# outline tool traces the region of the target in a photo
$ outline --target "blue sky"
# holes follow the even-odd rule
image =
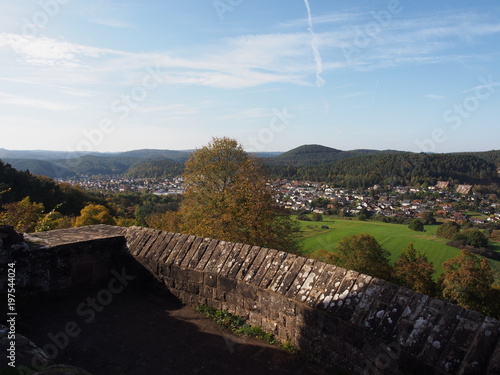
[[[190,149],[204,145],[214,136],[227,136],[238,139],[248,151],[284,151],[303,144],[319,144],[344,150],[362,148],[446,152],[500,149],[500,4],[496,1],[418,0],[355,1],[297,0],[213,0],[160,1],[66,0],[14,1],[0,0],[0,147],[10,149],[33,149],[85,151],[121,151],[146,148],[173,149]]]

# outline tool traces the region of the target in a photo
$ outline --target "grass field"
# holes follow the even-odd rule
[[[397,259],[407,244],[413,242],[416,249],[425,254],[434,265],[437,277],[443,271],[442,262],[459,254],[460,250],[446,245],[447,240],[436,236],[437,225],[431,226],[425,226],[425,232],[416,232],[409,229],[407,225],[380,222],[376,221],[363,221],[342,219],[338,217],[324,216],[324,221],[320,222],[306,221],[299,221],[301,225],[302,250],[305,255],[320,249],[325,249],[329,251],[335,251],[338,241],[347,236],[360,233],[370,234],[380,243],[382,247],[391,252],[391,263]],[[500,262],[489,261],[495,273],[497,284],[500,280]],[[500,243],[493,243],[496,250],[500,252]],[[330,229],[322,229],[321,226],[328,226]]]

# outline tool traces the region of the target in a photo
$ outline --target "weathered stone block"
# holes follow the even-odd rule
[[[286,296],[293,299],[296,299],[301,302],[305,302],[308,295],[319,278],[319,276],[323,270],[325,264],[311,259],[307,259],[303,266],[298,273],[297,276],[291,285],[286,293]]]
[[[169,232],[165,232],[163,231],[158,237],[156,242],[152,245],[152,249],[148,254],[148,259],[150,259],[156,262],[159,262],[160,258],[161,258],[165,251],[167,251],[168,245],[170,241],[173,237],[174,233]]]
[[[327,282],[323,292],[317,299],[315,307],[322,310],[326,310],[332,301],[337,291],[341,285],[344,278],[346,276],[347,270],[343,268],[337,267],[333,272],[333,273]],[[354,270],[350,274],[357,274]]]
[[[192,255],[190,259],[186,256],[181,266],[187,267],[193,269],[198,269],[198,265],[203,257],[205,252],[209,247],[211,240],[207,238],[198,238],[201,240],[197,246],[196,240],[192,247]]]
[[[256,255],[256,252],[250,252],[250,249],[253,247],[249,245],[243,245],[239,252],[235,257],[234,261],[231,267],[228,271],[226,276],[228,277],[237,279],[236,275],[237,276],[245,261],[248,261],[253,260]]]
[[[398,324],[400,318],[404,312],[411,297],[411,293],[407,293],[408,289],[404,288],[400,288],[397,295],[394,298],[391,303],[387,306],[387,310],[384,316],[379,325],[375,331],[375,334],[385,339],[389,339],[392,333]]]
[[[461,319],[464,309],[455,305],[449,305],[447,310],[443,316],[436,322],[426,341],[419,357],[423,360],[430,364],[435,364],[438,360],[447,345],[451,340],[454,331]],[[406,327],[411,324],[412,320],[404,320],[405,325],[403,327],[400,323],[399,330],[406,331]]]
[[[236,290],[237,282],[236,280],[227,278],[226,277],[218,276],[217,279],[217,289],[223,292],[233,292]]]
[[[208,262],[214,253],[216,249],[219,242],[218,240],[210,240],[208,247],[201,258],[196,267],[197,270],[204,270]],[[217,256],[217,253],[214,255]]]
[[[248,283],[258,286],[260,285],[261,281],[271,266],[274,258],[278,254],[278,250],[271,250],[266,248],[262,248],[247,273],[243,280]]]
[[[194,237],[193,241],[190,242],[190,245],[188,249],[184,251],[185,255],[183,256],[181,261],[178,256],[174,262],[174,263],[184,268],[189,267],[189,264],[193,256],[198,249],[203,240],[203,238],[202,237],[192,236]]]
[[[451,374],[456,374],[462,362],[465,357],[466,353],[464,350],[453,344],[449,344],[446,349],[438,363],[439,368],[440,368]]]
[[[286,295],[289,290],[295,281],[303,283],[304,279],[300,280],[300,281],[296,279],[302,274],[302,269],[306,263],[307,259],[303,257],[297,257],[293,262],[289,270],[285,274],[281,283],[276,290],[277,293],[284,295]],[[306,268],[309,270],[310,266]]]
[[[182,251],[184,243],[185,245],[186,241],[188,241],[191,236],[190,236],[182,234],[177,237],[177,241],[175,245],[169,255],[164,259],[164,263],[167,264],[174,264],[174,262],[178,254]]]
[[[291,254],[285,253],[287,252],[279,251],[273,259],[270,266],[267,270],[262,279],[258,285],[264,289],[268,288],[273,281],[277,274],[280,268],[286,260],[286,258]],[[257,275],[256,278],[257,280]]]
[[[255,246],[251,246],[248,251],[244,260],[236,274],[235,278],[238,280],[244,280],[248,273],[255,263],[261,263],[266,253],[266,249],[259,247]],[[230,275],[235,272],[235,267],[230,271]],[[241,254],[244,254],[244,248]]]
[[[223,241],[220,241],[214,250],[204,269],[205,272],[209,272],[217,275],[222,268],[229,251],[228,252],[228,248],[234,244]]]
[[[215,288],[217,285],[217,276],[213,274],[207,273],[205,273],[204,276],[204,284],[210,287]]]
[[[337,313],[340,318],[344,320],[350,320],[354,313],[354,312],[358,307],[360,303],[364,293],[369,284],[372,279],[372,277],[364,274],[360,274],[355,281],[354,284],[349,292],[349,295],[344,300],[344,304],[340,308],[339,312]]]
[[[332,298],[330,303],[326,306],[324,305],[326,311],[333,315],[337,315],[340,310],[344,305],[346,303],[350,303],[352,297],[350,292],[352,287],[355,283],[359,273],[355,271],[347,271],[334,294],[332,289],[333,298]],[[326,297],[325,300],[326,303]]]
[[[230,270],[232,269],[236,262],[239,254],[243,247],[243,244],[234,244],[231,248],[223,267],[219,273],[220,276],[228,277]],[[230,277],[233,278],[234,280],[234,277]]]
[[[467,355],[462,366],[461,371],[464,374],[478,375],[487,373],[488,359],[491,357],[496,346],[499,341],[500,333],[500,322],[487,317],[480,327],[479,331],[475,337],[473,342],[470,347]]]
[[[356,347],[357,348],[362,349],[365,341],[365,331],[361,328],[353,325],[340,319],[338,322],[338,335],[342,338],[348,343]]]

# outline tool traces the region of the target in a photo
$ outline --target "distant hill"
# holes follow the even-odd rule
[[[453,181],[466,184],[498,182],[498,174],[497,170],[500,166],[500,151],[436,154],[415,153],[390,150],[361,149],[346,151],[315,144],[301,146],[283,153],[277,152],[259,152],[251,154],[262,159],[273,177],[334,182],[337,186],[355,187],[368,186],[375,184],[395,184],[408,185],[425,182],[434,183],[437,179]],[[137,178],[151,177],[162,178],[172,177],[182,173],[183,165],[191,154],[193,150],[168,150],[146,149],[117,153],[99,153],[82,155],[74,154],[79,157],[52,159],[57,155],[61,156],[62,152],[36,151],[11,151],[0,149],[0,154],[17,155],[6,160],[18,169],[53,178],[62,178],[74,175],[124,175]],[[32,158],[18,158],[27,155],[40,155],[42,159]]]
[[[267,160],[268,163],[272,165],[277,165],[281,164],[285,165],[306,166],[325,164],[338,160],[350,158],[358,156],[378,153],[381,151],[360,149],[361,150],[344,151],[320,145],[312,144],[310,145],[306,145],[300,146],[289,151]]]
[[[145,161],[139,162],[128,169],[125,174],[127,177],[136,178],[158,178],[160,179],[171,178],[179,176],[183,173],[184,169],[184,164],[171,160],[151,160],[149,161]]]
[[[18,171],[9,164],[0,160],[0,194],[0,205],[6,203],[19,201],[27,196],[31,197],[32,202],[38,202],[43,203],[47,212],[59,205],[57,210],[65,215],[70,215],[79,212],[88,202],[97,203],[97,201],[82,190],[72,187],[67,184],[59,184],[49,178],[41,176],[37,176],[25,171]]]
[[[499,169],[500,167],[500,150],[491,150],[493,151],[480,152],[460,153],[457,154],[462,155],[473,155],[481,158],[489,162],[495,164]]]
[[[33,174],[38,175],[42,175],[53,179],[64,178],[72,177],[76,175],[76,172],[68,168],[46,160],[30,159],[3,159],[4,162],[8,163],[17,170],[22,171],[29,171]]]
[[[93,155],[87,155],[75,159],[59,160],[57,162],[72,170],[78,175],[119,175],[123,174],[133,165],[137,163],[142,159],[120,154],[111,156]]]
[[[56,151],[34,150],[8,150],[0,147],[0,159],[26,159],[47,160],[66,159],[73,158],[77,158],[84,155],[96,155],[103,154],[96,152]]]
[[[457,183],[498,183],[499,181],[496,165],[472,154],[431,154],[388,151],[342,159],[329,163],[305,166],[295,165],[269,165],[270,172],[275,177],[305,180],[323,181],[332,183],[336,186],[355,188],[372,186],[376,184],[389,185],[410,185],[426,183],[433,185],[439,180],[447,180]]]
[[[193,150],[182,150],[184,151],[168,150],[142,149],[144,150],[137,150],[124,152],[119,154],[119,157],[134,158],[139,159],[156,160],[167,159],[181,163],[185,163],[187,161]]]

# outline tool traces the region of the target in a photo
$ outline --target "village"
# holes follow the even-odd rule
[[[435,186],[421,187],[395,186],[384,186],[376,185],[365,190],[351,190],[334,187],[324,183],[288,180],[272,180],[267,183],[274,190],[276,202],[294,214],[305,213],[318,213],[324,215],[338,215],[348,217],[373,218],[386,221],[401,222],[420,217],[426,212],[432,212],[435,218],[448,219],[462,224],[468,222],[473,225],[482,225],[490,223],[500,224],[500,199],[494,194],[482,194],[471,185],[462,185],[452,186],[448,181],[439,181]],[[100,176],[63,181],[72,185],[77,185],[86,190],[113,193],[147,193],[157,195],[182,195],[185,191],[182,177],[163,179],[146,178],[136,179],[119,176],[104,177]]]

